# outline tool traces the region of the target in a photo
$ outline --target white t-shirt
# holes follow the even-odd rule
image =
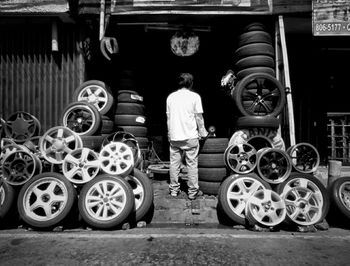
[[[196,93],[187,89],[183,88],[176,91],[170,94],[167,99],[166,104],[167,121],[168,125],[168,129],[170,140],[174,141],[178,141],[196,138],[199,138],[198,134],[197,125],[195,117],[195,114],[199,113],[203,113],[203,109],[201,100],[200,95]]]

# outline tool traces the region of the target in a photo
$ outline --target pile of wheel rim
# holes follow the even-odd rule
[[[85,146],[82,137],[92,135],[101,127],[99,117],[107,112],[98,101],[107,102],[108,93],[99,88],[94,92],[91,83],[88,91],[75,95],[81,100],[68,105],[62,116],[62,126],[52,127],[40,137],[40,122],[33,116],[24,112],[17,112],[6,121],[1,121],[7,135],[1,139],[1,151],[0,158],[2,166],[0,192],[0,223],[6,226],[6,220],[18,211],[20,221],[35,229],[50,230],[58,226],[73,226],[72,221],[79,221],[79,215],[88,227],[100,229],[108,229],[117,228],[127,223],[136,225],[140,221],[149,221],[153,205],[153,189],[148,176],[137,168],[142,160],[137,140],[132,134],[124,132],[114,132],[103,137],[100,145],[92,149],[89,145]],[[103,94],[97,98],[96,93]]]

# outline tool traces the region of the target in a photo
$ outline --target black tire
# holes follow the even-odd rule
[[[225,168],[198,168],[198,177],[200,181],[213,182],[221,182],[226,178],[227,174],[227,169]]]
[[[228,138],[207,138],[206,140],[202,141],[200,141],[201,146],[200,147],[200,153],[224,153],[225,149],[226,150],[228,143]]]
[[[345,177],[345,176],[339,178],[332,182],[329,188],[329,193],[331,205],[331,210],[336,210],[340,214],[338,218],[340,225],[341,224],[349,223],[350,219],[350,205],[346,205],[346,203],[349,204],[350,194],[350,178],[349,176]],[[342,192],[346,192],[348,194],[344,195],[343,196]],[[347,200],[347,202],[343,201]],[[344,221],[344,219],[346,220],[348,221]],[[341,190],[346,190],[344,191]]]
[[[101,124],[102,122],[102,124],[100,132],[102,134],[109,134],[113,132],[114,130],[114,121],[110,119],[110,118],[106,116],[102,116]]]
[[[263,23],[259,22],[253,22],[247,25],[243,28],[243,32],[256,31],[267,31],[267,29],[265,25]]]
[[[101,115],[97,108],[94,105],[87,102],[81,102],[74,102],[67,105],[63,111],[61,119],[63,126],[67,127],[73,131],[80,136],[91,136],[99,132],[101,128],[102,124],[102,120]],[[81,117],[77,118],[76,115],[78,112]],[[85,113],[85,115],[82,114]]]
[[[0,223],[2,223],[2,221],[6,219],[7,216],[11,210],[16,200],[16,195],[15,191],[13,187],[2,180],[0,180]]]
[[[276,77],[276,74],[274,69],[269,67],[257,66],[259,67],[253,67],[244,69],[237,72],[236,76],[238,80],[242,80],[245,77],[251,74],[260,73],[265,73],[271,75],[272,77]]]
[[[268,32],[259,30],[254,30],[256,31],[249,31],[241,34],[238,38],[238,47],[253,43],[265,43],[273,45],[272,44],[272,40],[271,36]]]
[[[260,127],[265,128],[278,129],[280,124],[280,123],[279,119],[273,116],[266,115],[268,116],[246,116],[240,117],[237,119],[236,126],[237,129],[254,128]]]
[[[142,103],[143,101],[143,97],[139,95],[136,91],[130,90],[120,90],[118,91],[118,95],[117,97],[118,103]]]
[[[35,176],[26,183],[24,185],[21,189],[18,196],[17,205],[18,211],[20,216],[25,223],[37,229],[42,229],[49,230],[63,223],[63,222],[69,215],[76,201],[77,195],[76,191],[72,184],[61,174],[53,172],[46,172]],[[48,201],[40,200],[42,205],[46,203],[50,206],[51,211],[55,210],[59,213],[51,213],[52,216],[48,218],[44,215],[45,211],[43,206],[39,204],[38,208],[30,209],[38,199],[44,198],[45,196]],[[55,204],[60,203],[53,200],[50,204],[50,199],[52,199],[52,194],[50,198],[50,193],[64,197],[65,203],[60,206]],[[51,184],[55,184],[55,188],[51,188]],[[42,195],[37,195],[38,191],[42,192]],[[31,190],[35,187],[35,192]],[[27,204],[32,204],[31,206],[27,206]]]
[[[303,189],[307,189],[308,192],[314,190],[312,189],[317,188],[322,195],[316,194],[318,195],[314,197],[318,200],[321,195],[323,202],[321,214],[317,220],[316,218],[313,224],[316,224],[324,220],[329,211],[330,206],[330,202],[329,197],[327,191],[325,187],[316,177],[311,174],[307,174],[296,172],[292,172],[288,178],[282,183],[277,185],[275,189],[276,192],[281,195],[286,193],[285,188],[287,186],[293,190],[292,196],[296,202],[295,195],[298,195],[303,198],[303,205],[306,209],[312,207],[316,203],[310,204],[304,200],[306,195],[299,193],[301,192],[294,191],[297,187],[301,186]],[[296,224],[305,225],[300,222],[293,221],[289,216],[288,212],[287,210],[286,222],[290,224]],[[287,195],[285,199],[285,203],[293,201]],[[300,179],[308,180],[308,184],[301,184]],[[293,208],[286,206],[288,210],[293,210]],[[310,199],[311,202],[311,196]]]
[[[124,221],[125,223],[134,209],[134,204],[135,200],[132,188],[130,186],[127,181],[120,177],[116,176],[111,176],[107,174],[103,174],[96,177],[88,183],[84,185],[80,193],[78,203],[79,212],[83,220],[89,225],[94,228],[99,229],[111,229],[121,225]],[[99,219],[93,216],[91,212],[87,209],[86,204],[88,193],[97,193],[94,190],[94,185],[104,183],[102,182],[107,182],[109,187],[115,185],[119,186],[119,191],[122,191],[124,195],[123,199],[125,203],[123,207],[118,215],[109,219]],[[106,195],[103,196],[106,198]],[[104,194],[108,194],[107,192]]]
[[[238,224],[245,225],[246,221],[244,213],[244,209],[240,210],[236,210],[236,212],[233,210],[240,204],[244,204],[248,198],[244,198],[245,193],[254,193],[247,190],[254,184],[260,185],[255,189],[261,189],[265,188],[267,189],[271,189],[270,185],[255,174],[251,173],[250,174],[238,175],[232,175],[226,178],[222,183],[219,189],[218,196],[218,205],[221,210],[234,222]],[[241,179],[244,183],[245,188],[242,194],[238,194],[240,189],[244,189],[236,185],[237,180]],[[237,198],[228,199],[227,196],[231,192],[236,192]]]
[[[147,127],[139,126],[118,126],[116,129],[116,131],[124,131],[129,133],[135,136],[136,137],[147,137],[148,133],[148,129]]]
[[[262,55],[269,56],[273,58],[274,58],[275,52],[274,53],[274,48],[271,44],[263,43],[251,43],[253,44],[249,44],[242,46],[235,50],[234,57],[235,63],[243,58],[258,55]]]
[[[101,145],[105,137],[103,136],[82,136],[81,138],[83,143],[83,147],[88,148],[95,151],[99,152],[101,148]]]
[[[261,55],[254,55],[256,56],[251,56],[243,58],[237,62],[235,64],[235,68],[236,72],[237,72],[241,70],[253,67],[268,67],[274,69],[275,67],[275,62],[273,58],[269,56]]]
[[[99,104],[95,103],[96,104],[95,108],[99,105],[101,107],[97,108],[101,115],[104,115],[113,111],[114,105],[114,98],[111,90],[108,85],[107,86],[104,82],[97,80],[90,80],[85,82],[78,86],[78,88],[74,91],[73,96],[73,101],[79,101],[88,87],[96,88],[96,87],[101,89],[103,94],[107,101],[103,104]]]
[[[143,104],[137,103],[126,103],[122,102],[117,104],[116,113],[118,115],[128,114],[129,115],[145,115],[145,107]]]
[[[284,107],[286,102],[286,95],[284,86],[277,79],[270,75],[265,73],[254,73],[256,74],[251,74],[245,77],[237,83],[232,95],[235,102],[238,110],[243,116],[256,115],[267,115],[276,116],[280,114]]]
[[[141,115],[130,115],[126,114],[122,115],[121,114],[119,115],[115,115],[115,121],[114,121],[116,126],[145,126],[146,122],[146,117]]]
[[[134,194],[135,202],[134,219],[136,223],[144,218],[150,210],[153,203],[153,189],[152,184],[150,180],[147,175],[138,169],[135,168],[132,174],[129,174],[125,179],[129,184],[133,190]],[[141,186],[142,192],[139,194],[135,194]]]
[[[223,153],[203,154],[200,153],[198,156],[198,167],[201,168],[225,168],[226,166],[224,160],[224,155]]]
[[[209,195],[214,195],[214,196],[218,195],[219,188],[221,184],[221,182],[214,182],[198,181],[199,186],[199,190],[201,190],[204,194]]]

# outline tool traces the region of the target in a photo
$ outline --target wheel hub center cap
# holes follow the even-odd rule
[[[53,148],[59,151],[62,151],[66,145],[66,142],[64,140],[60,139],[55,139],[53,142]]]
[[[44,196],[43,194],[41,198],[42,200],[42,201],[46,203],[47,202],[50,200],[50,195],[48,194],[44,194]]]

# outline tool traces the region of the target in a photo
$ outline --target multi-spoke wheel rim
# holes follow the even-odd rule
[[[278,115],[281,111],[285,102],[285,91],[280,82],[270,75],[263,73],[254,73],[242,79],[237,85],[238,86],[237,93],[234,97],[239,108],[241,112],[245,115]]]
[[[243,143],[243,144],[232,145],[228,147],[225,151],[224,155],[225,161],[226,166],[236,173],[241,174],[245,174],[250,172],[253,171],[257,164],[257,153],[255,148],[251,145],[247,143]]]
[[[65,208],[67,204],[68,198],[68,191],[66,185],[60,180],[56,178],[52,177],[44,177],[37,180],[30,185],[26,190],[23,197],[23,203],[24,211],[28,217],[34,220],[42,222],[51,220],[57,217]]]
[[[257,190],[247,201],[245,211],[247,216],[251,220],[265,226],[275,226],[283,222],[286,216],[286,206],[284,200],[280,196],[280,195],[273,191],[269,189]]]
[[[82,148],[83,145],[80,136],[76,134],[68,128],[59,126],[60,127],[55,127],[48,130],[42,137],[39,142],[40,151],[46,160],[54,164],[62,164],[64,157],[75,149]]]
[[[302,173],[312,173],[316,171],[320,163],[320,157],[318,152],[316,148],[312,145],[308,143],[301,143],[294,145],[287,149],[287,153],[291,158],[292,165],[295,170]]]
[[[249,177],[245,177],[243,176],[236,179],[232,182],[228,188],[227,192],[226,199],[231,210],[237,215],[245,219],[245,208],[247,200],[257,191],[261,189],[265,189],[265,186],[259,180]]]
[[[339,194],[341,202],[346,209],[350,211],[350,182],[344,182],[339,188]]]
[[[42,169],[41,163],[37,156],[26,151],[15,151],[6,156],[6,157],[3,161],[2,165],[3,173],[3,177],[5,182],[11,185],[22,185],[31,179],[35,175],[41,173]]]
[[[133,134],[126,132],[119,131],[109,135],[103,140],[102,144],[102,148],[111,143],[116,142],[121,142],[129,146],[131,149],[133,153],[134,159],[134,165],[136,165],[142,160],[141,155],[141,150],[140,150],[138,142],[136,138]]]
[[[1,181],[0,180],[1,185],[0,183],[0,209],[2,205],[3,206],[4,203],[6,198],[6,194],[5,190],[3,186],[3,182]]]
[[[98,174],[100,167],[100,162],[96,153],[90,149],[86,148],[81,148],[71,152],[71,153],[66,155],[63,161],[62,167],[62,171],[65,177],[71,182],[75,184],[84,184],[88,182],[94,178]]]
[[[137,211],[140,207],[144,201],[145,197],[145,193],[144,188],[141,183],[136,177],[129,175],[125,177],[125,179],[130,185],[133,191],[133,192],[135,199],[135,211]]]
[[[98,110],[99,111],[103,110],[107,104],[108,100],[108,94],[106,90],[102,87],[97,85],[90,85],[83,88],[78,95],[78,101],[86,101],[94,105]]]
[[[10,115],[10,116],[7,120],[5,126],[5,132],[7,137],[15,140],[15,142],[24,142],[37,133],[38,129],[37,119],[35,118],[30,114],[25,112],[20,111]]]
[[[290,158],[285,151],[279,149],[269,148],[265,148],[258,151],[257,168],[260,177],[261,177],[266,181],[273,184],[277,184],[281,183],[288,178],[291,172],[292,168]]]
[[[97,182],[87,191],[84,203],[86,210],[91,217],[99,221],[109,221],[119,216],[125,208],[127,200],[127,195],[124,189],[117,181],[109,180],[102,180]]]
[[[80,135],[89,135],[96,126],[97,122],[97,118],[93,110],[87,105],[83,103],[76,103],[76,104],[67,109],[64,113],[63,118],[63,124],[64,126],[69,128],[77,134]]]
[[[133,153],[131,149],[128,145],[121,142],[114,142],[107,145],[100,151],[99,158],[101,164],[101,168],[105,173],[113,175],[118,175],[125,176],[130,173],[134,166],[134,158]]]
[[[287,182],[283,189],[281,196],[282,196],[286,205],[287,215],[291,220],[297,224],[302,225],[311,225],[316,223],[322,218],[324,201],[322,193],[318,186],[313,182],[305,178],[294,178]]]

